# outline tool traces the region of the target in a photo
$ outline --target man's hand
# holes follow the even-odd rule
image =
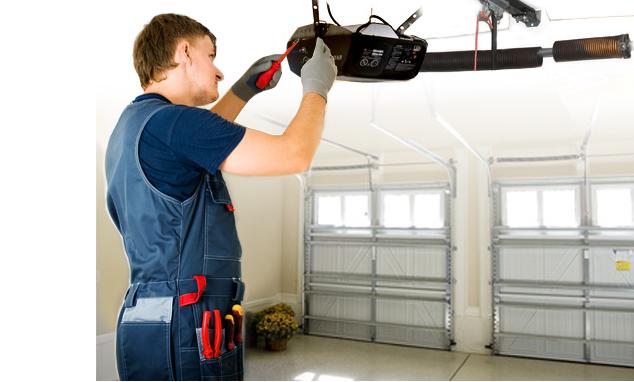
[[[303,93],[316,92],[327,100],[327,94],[332,86],[337,74],[337,69],[330,51],[321,38],[317,38],[315,48],[311,59],[304,64],[301,70],[301,79],[303,87]]]
[[[282,55],[277,54],[264,57],[256,61],[231,88],[231,89],[235,95],[244,101],[247,102],[254,96],[260,92],[274,88],[277,84],[282,74],[280,69],[276,71],[268,85],[263,89],[256,88],[256,82],[260,74],[270,69],[273,63],[279,59]]]

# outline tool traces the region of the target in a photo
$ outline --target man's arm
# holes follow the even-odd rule
[[[246,104],[247,102],[236,96],[232,90],[230,90],[209,110],[221,116],[225,119],[233,122],[237,117]]]
[[[244,138],[221,165],[220,169],[225,172],[241,175],[263,176],[268,175],[287,175],[302,172],[308,169],[319,144],[320,138],[323,131],[326,101],[322,96],[317,93],[311,92],[304,95],[298,111],[286,130],[282,135],[272,135],[252,129],[247,129]]]
[[[315,49],[311,59],[305,63],[301,70],[301,78],[304,94],[298,111],[286,130],[282,135],[276,136],[253,130],[247,129],[242,140],[220,166],[222,171],[243,175],[285,175],[299,173],[307,170],[317,149],[323,130],[327,95],[336,77],[337,69],[330,51],[321,38],[317,38]]]

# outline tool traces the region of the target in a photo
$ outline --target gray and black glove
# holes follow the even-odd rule
[[[282,74],[280,69],[276,71],[268,85],[263,90],[256,87],[257,78],[264,72],[271,68],[272,64],[282,56],[276,53],[276,55],[272,55],[261,58],[254,63],[232,87],[231,89],[235,95],[246,102],[247,102],[254,96],[260,92],[274,88],[277,84]]]
[[[314,52],[311,59],[306,62],[301,69],[301,79],[303,87],[303,93],[316,92],[327,100],[327,93],[331,88],[337,74],[337,69],[334,61],[334,57],[331,54],[330,50],[321,38],[317,38]]]

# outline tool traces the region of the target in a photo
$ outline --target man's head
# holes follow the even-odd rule
[[[217,82],[223,79],[223,75],[213,62],[216,55],[216,38],[205,26],[186,16],[171,14],[162,14],[154,17],[139,34],[135,40],[133,53],[134,65],[140,80],[141,85],[144,90],[155,87],[163,81],[165,86],[177,87],[177,93],[185,93],[194,105],[203,105],[212,102],[218,98]]]

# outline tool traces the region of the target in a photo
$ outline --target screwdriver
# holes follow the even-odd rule
[[[234,319],[232,315],[228,313],[225,317],[225,344],[227,351],[231,351],[235,348],[234,339],[233,341],[234,335]]]
[[[236,344],[242,343],[242,327],[243,315],[244,315],[242,307],[238,304],[236,304],[232,306],[232,313],[234,318],[235,326],[235,334],[234,338]]]
[[[295,40],[292,44],[280,58],[272,64],[271,68],[261,74],[258,78],[256,82],[256,87],[259,89],[264,89],[268,85],[276,71],[280,69],[281,63],[284,59],[292,50],[297,44],[300,40]]]

